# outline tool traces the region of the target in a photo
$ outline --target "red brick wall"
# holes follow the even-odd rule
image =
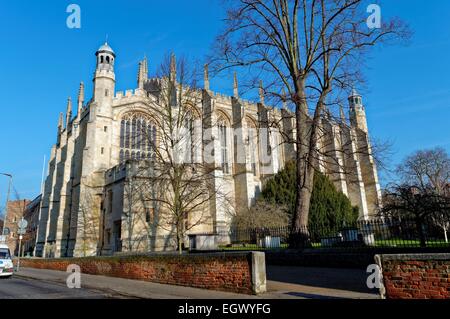
[[[141,256],[101,257],[50,259],[25,258],[21,260],[21,266],[34,268],[66,271],[68,265],[73,264],[79,265],[82,273],[148,281],[152,282],[226,291],[248,294],[252,294],[251,253],[239,253],[237,254],[204,254],[175,256],[175,255]]]
[[[381,255],[381,264],[384,288],[385,290],[385,297],[389,299],[450,299],[450,254],[412,254],[410,255]]]

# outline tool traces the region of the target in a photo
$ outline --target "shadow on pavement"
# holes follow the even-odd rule
[[[368,274],[363,270],[359,269],[318,268],[312,267],[279,266],[275,266],[267,265],[267,280],[281,283],[292,284],[314,287],[351,291],[361,293],[377,293],[377,291],[372,290],[367,287],[366,282]]]
[[[348,298],[341,297],[327,296],[316,294],[309,293],[295,292],[287,292],[289,293],[284,293],[287,295],[304,298],[311,299],[346,299]]]

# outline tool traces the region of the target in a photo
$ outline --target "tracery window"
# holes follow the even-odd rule
[[[201,126],[199,117],[197,113],[192,110],[188,110],[185,115],[183,124],[185,133],[186,133],[185,140],[185,163],[195,163],[199,158],[201,150],[199,143],[201,140]]]
[[[142,113],[128,113],[121,119],[120,140],[120,163],[130,159],[139,161],[145,159],[150,160],[155,158],[156,132],[156,128],[152,120],[146,115]]]
[[[218,121],[218,131],[220,144],[221,160],[221,164],[222,170],[224,174],[230,174],[229,150],[229,129],[227,123],[227,122],[224,118],[220,117]]]
[[[247,128],[247,138],[248,144],[249,158],[253,175],[257,175],[258,152],[258,146],[257,130],[256,126],[253,121],[247,118],[246,120]]]

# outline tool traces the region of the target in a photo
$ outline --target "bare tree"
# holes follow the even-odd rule
[[[432,221],[433,219],[434,224],[441,228],[443,232],[445,241],[447,243],[449,242],[448,237],[448,232],[450,228],[450,212],[437,212],[431,216]]]
[[[393,20],[383,24],[378,28],[368,28],[366,10],[363,0],[271,0],[229,0],[225,30],[217,38],[212,64],[217,71],[232,67],[242,67],[248,69],[249,73],[264,79],[266,83],[264,89],[265,95],[280,100],[284,100],[294,108],[296,125],[296,138],[288,141],[296,146],[297,179],[297,194],[296,207],[292,222],[294,232],[299,229],[307,230],[309,208],[315,170],[319,169],[321,154],[317,146],[321,136],[321,119],[331,106],[340,104],[343,92],[347,92],[354,82],[361,79],[360,68],[363,64],[368,48],[380,42],[408,36],[407,29],[401,21]],[[293,246],[303,246],[308,237],[307,231],[294,234]],[[283,90],[288,91],[287,96],[283,95]],[[255,79],[250,79],[249,83],[255,83]]]
[[[426,239],[424,229],[426,222],[431,216],[438,216],[442,215],[448,221],[450,214],[450,198],[437,194],[432,188],[426,187],[424,188],[418,185],[398,184],[394,184],[386,191],[384,204],[381,210],[381,214],[383,217],[412,218],[415,222],[420,239],[421,248],[426,246]]]
[[[77,240],[81,240],[81,252],[84,257],[92,255],[93,252],[97,251],[97,247],[100,237],[100,232],[101,212],[99,208],[101,200],[101,191],[97,188],[84,182],[83,181],[84,191],[80,199],[80,212],[76,219],[76,227],[78,234],[81,234]]]
[[[444,195],[448,189],[448,185],[450,185],[450,157],[446,151],[442,148],[438,147],[437,148],[426,150],[420,150],[405,158],[401,164],[397,167],[397,173],[404,183],[415,184],[424,189],[429,188],[439,195]]]
[[[195,68],[184,58],[177,61],[174,55],[167,57],[160,67],[155,78],[148,82],[146,88],[149,98],[148,104],[145,108],[145,114],[151,114],[152,127],[142,127],[141,132],[136,138],[137,143],[148,145],[150,150],[146,155],[146,162],[144,163],[141,155],[141,163],[134,173],[136,192],[139,197],[138,201],[149,207],[151,216],[147,216],[149,221],[147,229],[150,235],[154,236],[158,229],[162,229],[171,234],[175,234],[178,251],[182,252],[184,240],[188,231],[208,225],[212,231],[214,222],[210,212],[210,205],[219,201],[232,210],[226,190],[220,186],[216,172],[220,168],[205,159],[207,151],[203,139],[205,135],[204,129],[204,114],[200,107],[203,92],[198,88],[196,79],[198,74]]]
[[[263,200],[258,200],[252,207],[248,208],[243,208],[238,211],[233,221],[234,226],[238,229],[268,228],[275,227],[283,227],[288,226],[289,222],[289,209],[283,205],[277,205],[267,202]]]
[[[397,167],[397,172],[404,185],[415,186],[416,192],[426,197],[428,204],[431,200],[434,204],[433,207],[428,207],[425,213],[430,216],[435,225],[441,228],[444,234],[445,241],[448,242],[448,237],[447,233],[450,226],[450,212],[448,204],[450,200],[450,158],[448,154],[443,148],[437,147],[437,148],[426,150],[420,150],[405,158],[403,162]]]

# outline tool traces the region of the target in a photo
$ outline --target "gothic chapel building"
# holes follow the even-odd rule
[[[134,175],[133,167],[152,157],[152,150],[145,142],[138,145],[129,141],[137,125],[147,128],[149,135],[156,139],[158,132],[151,119],[147,105],[159,100],[154,88],[161,79],[148,79],[147,59],[140,62],[137,89],[120,92],[115,91],[116,77],[114,67],[117,55],[106,42],[96,53],[96,65],[92,98],[86,103],[83,82],[80,85],[75,114],[69,97],[66,116],[60,115],[57,131],[57,139],[52,149],[42,197],[35,256],[62,257],[112,254],[124,249],[126,237],[135,236],[134,242],[139,241],[141,245],[127,249],[154,251],[175,249],[174,234],[166,230],[154,230],[143,237],[126,223],[129,213],[125,183]],[[225,185],[232,196],[232,206],[248,207],[252,204],[262,187],[264,180],[281,170],[286,162],[293,159],[294,147],[284,142],[282,131],[293,138],[295,134],[292,114],[288,110],[266,107],[263,99],[257,104],[238,98],[236,79],[234,97],[214,93],[209,88],[209,81],[206,73],[204,90],[199,91],[200,97],[197,107],[200,114],[207,112],[215,119],[218,126],[214,151],[220,154],[217,165],[217,187]],[[334,161],[323,161],[322,169],[333,181],[338,189],[348,196],[353,205],[358,205],[361,219],[368,219],[374,214],[381,201],[377,172],[370,150],[365,112],[361,96],[355,92],[349,97],[350,109],[350,124],[343,126],[328,118],[323,119],[322,127],[327,134],[326,153],[333,157]],[[269,128],[270,164],[262,168],[259,159],[263,146],[253,139],[242,136],[233,136],[233,129],[238,127],[251,132],[272,118],[279,119],[280,128]],[[191,233],[222,233],[229,230],[230,220],[226,212],[228,206],[213,198],[209,208],[209,222],[192,229]],[[244,145],[248,162],[241,165],[234,163],[233,142]],[[141,229],[151,222],[150,216],[140,224],[135,226]],[[347,167],[354,174],[345,174],[338,166]],[[343,152],[341,148],[348,148],[351,152]]]

